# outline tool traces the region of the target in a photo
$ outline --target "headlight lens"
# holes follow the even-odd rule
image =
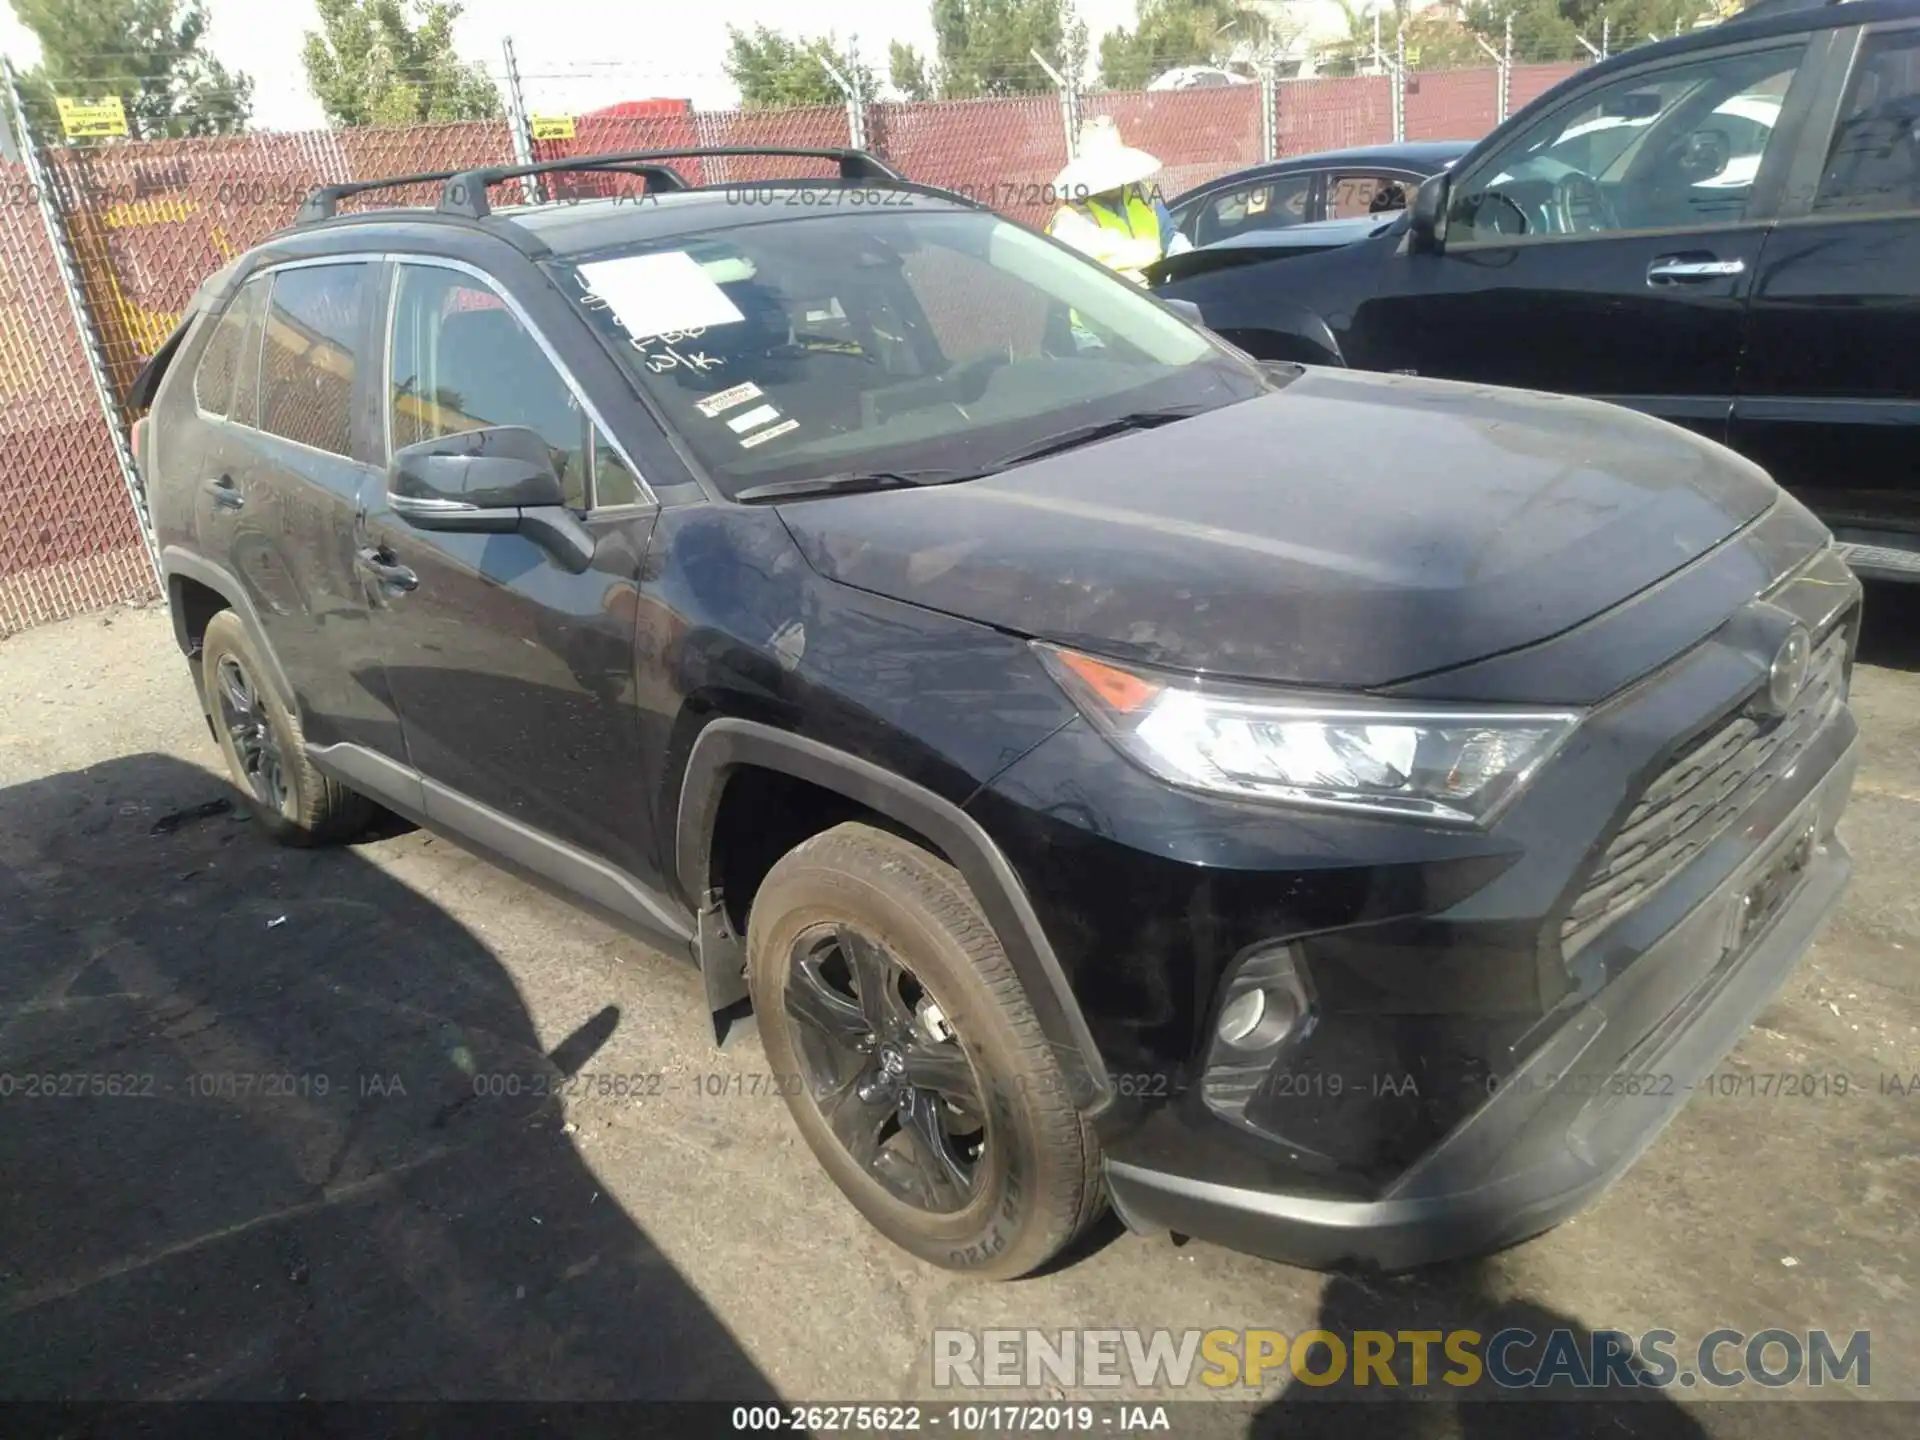
[[[1220,793],[1306,805],[1416,816],[1454,823],[1483,823],[1535,773],[1578,723],[1580,712],[1396,706],[1386,702],[1300,699],[1241,686],[1227,686],[1123,667],[1073,651],[1036,644],[1042,660],[1081,710],[1129,756],[1173,784]]]

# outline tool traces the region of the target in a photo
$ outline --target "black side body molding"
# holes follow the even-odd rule
[[[985,830],[955,804],[879,766],[810,739],[745,719],[723,718],[711,722],[694,741],[683,780],[675,836],[677,877],[686,893],[696,898],[699,915],[697,949],[715,1012],[745,998],[742,942],[729,934],[709,877],[713,828],[731,771],[746,764],[789,775],[842,795],[913,830],[936,846],[963,874],[1005,949],[1081,1110],[1098,1115],[1113,1099],[1112,1082],[1068,981],[1013,868]]]

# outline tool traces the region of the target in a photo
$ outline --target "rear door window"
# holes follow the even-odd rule
[[[1327,196],[1327,219],[1342,219],[1404,209],[1409,202],[1415,181],[1381,172],[1361,171],[1344,171],[1330,175]]]
[[[342,457],[352,457],[352,406],[360,352],[364,345],[370,265],[360,262],[286,268],[275,272],[265,320],[260,361],[260,429],[284,439]]]
[[[1277,228],[1302,223],[1310,218],[1308,211],[1314,177],[1312,171],[1261,180],[1256,184],[1233,187],[1203,201],[1195,211],[1193,240],[1198,246],[1212,243],[1248,231]]]

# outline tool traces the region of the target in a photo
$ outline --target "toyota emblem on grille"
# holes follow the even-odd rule
[[[1766,716],[1775,717],[1785,715],[1806,683],[1811,659],[1811,642],[1807,630],[1796,625],[1788,633],[1776,652],[1769,668],[1766,689],[1758,699],[1757,709]]]

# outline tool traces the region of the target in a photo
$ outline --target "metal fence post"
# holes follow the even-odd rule
[[[58,199],[26,115],[14,69],[6,56],[0,56],[0,71],[20,156],[43,221],[103,418],[112,440],[118,465],[159,592],[164,594],[164,582],[142,482],[135,466],[125,414],[113,394],[97,330],[90,311]]]
[[[847,69],[845,74],[822,54],[816,53],[815,57],[832,82],[841,92],[845,101],[850,147],[859,150],[866,149],[865,105],[855,79],[858,75],[856,39],[849,36],[847,52],[844,59]]]
[[[528,166],[534,163],[530,120],[526,111],[517,63],[511,38],[503,37],[502,46],[507,86],[508,118],[514,163],[520,166]],[[524,201],[531,206],[544,201],[543,189],[537,176],[523,175],[521,181]]]
[[[1508,85],[1507,64],[1502,52],[1496,49],[1481,36],[1475,34],[1474,39],[1479,48],[1493,60],[1496,68],[1497,92],[1496,100],[1497,110],[1496,124],[1504,122],[1507,117]]]
[[[1405,38],[1404,27],[1397,27],[1395,37],[1395,57],[1392,67],[1391,83],[1392,87],[1394,139],[1396,143],[1403,143],[1406,138],[1406,87]]]
[[[1056,86],[1059,91],[1067,157],[1071,161],[1076,156],[1079,127],[1077,121],[1078,102],[1077,81],[1066,77],[1042,56],[1037,48],[1030,48],[1030,56]]]
[[[1503,122],[1511,114],[1511,81],[1514,63],[1513,30],[1513,20],[1510,12],[1505,20],[1503,50],[1503,57],[1499,74],[1499,101],[1500,117]]]
[[[1265,64],[1260,67],[1260,90],[1263,143],[1263,158],[1270,162],[1278,160],[1278,50],[1270,45],[1266,54]]]

